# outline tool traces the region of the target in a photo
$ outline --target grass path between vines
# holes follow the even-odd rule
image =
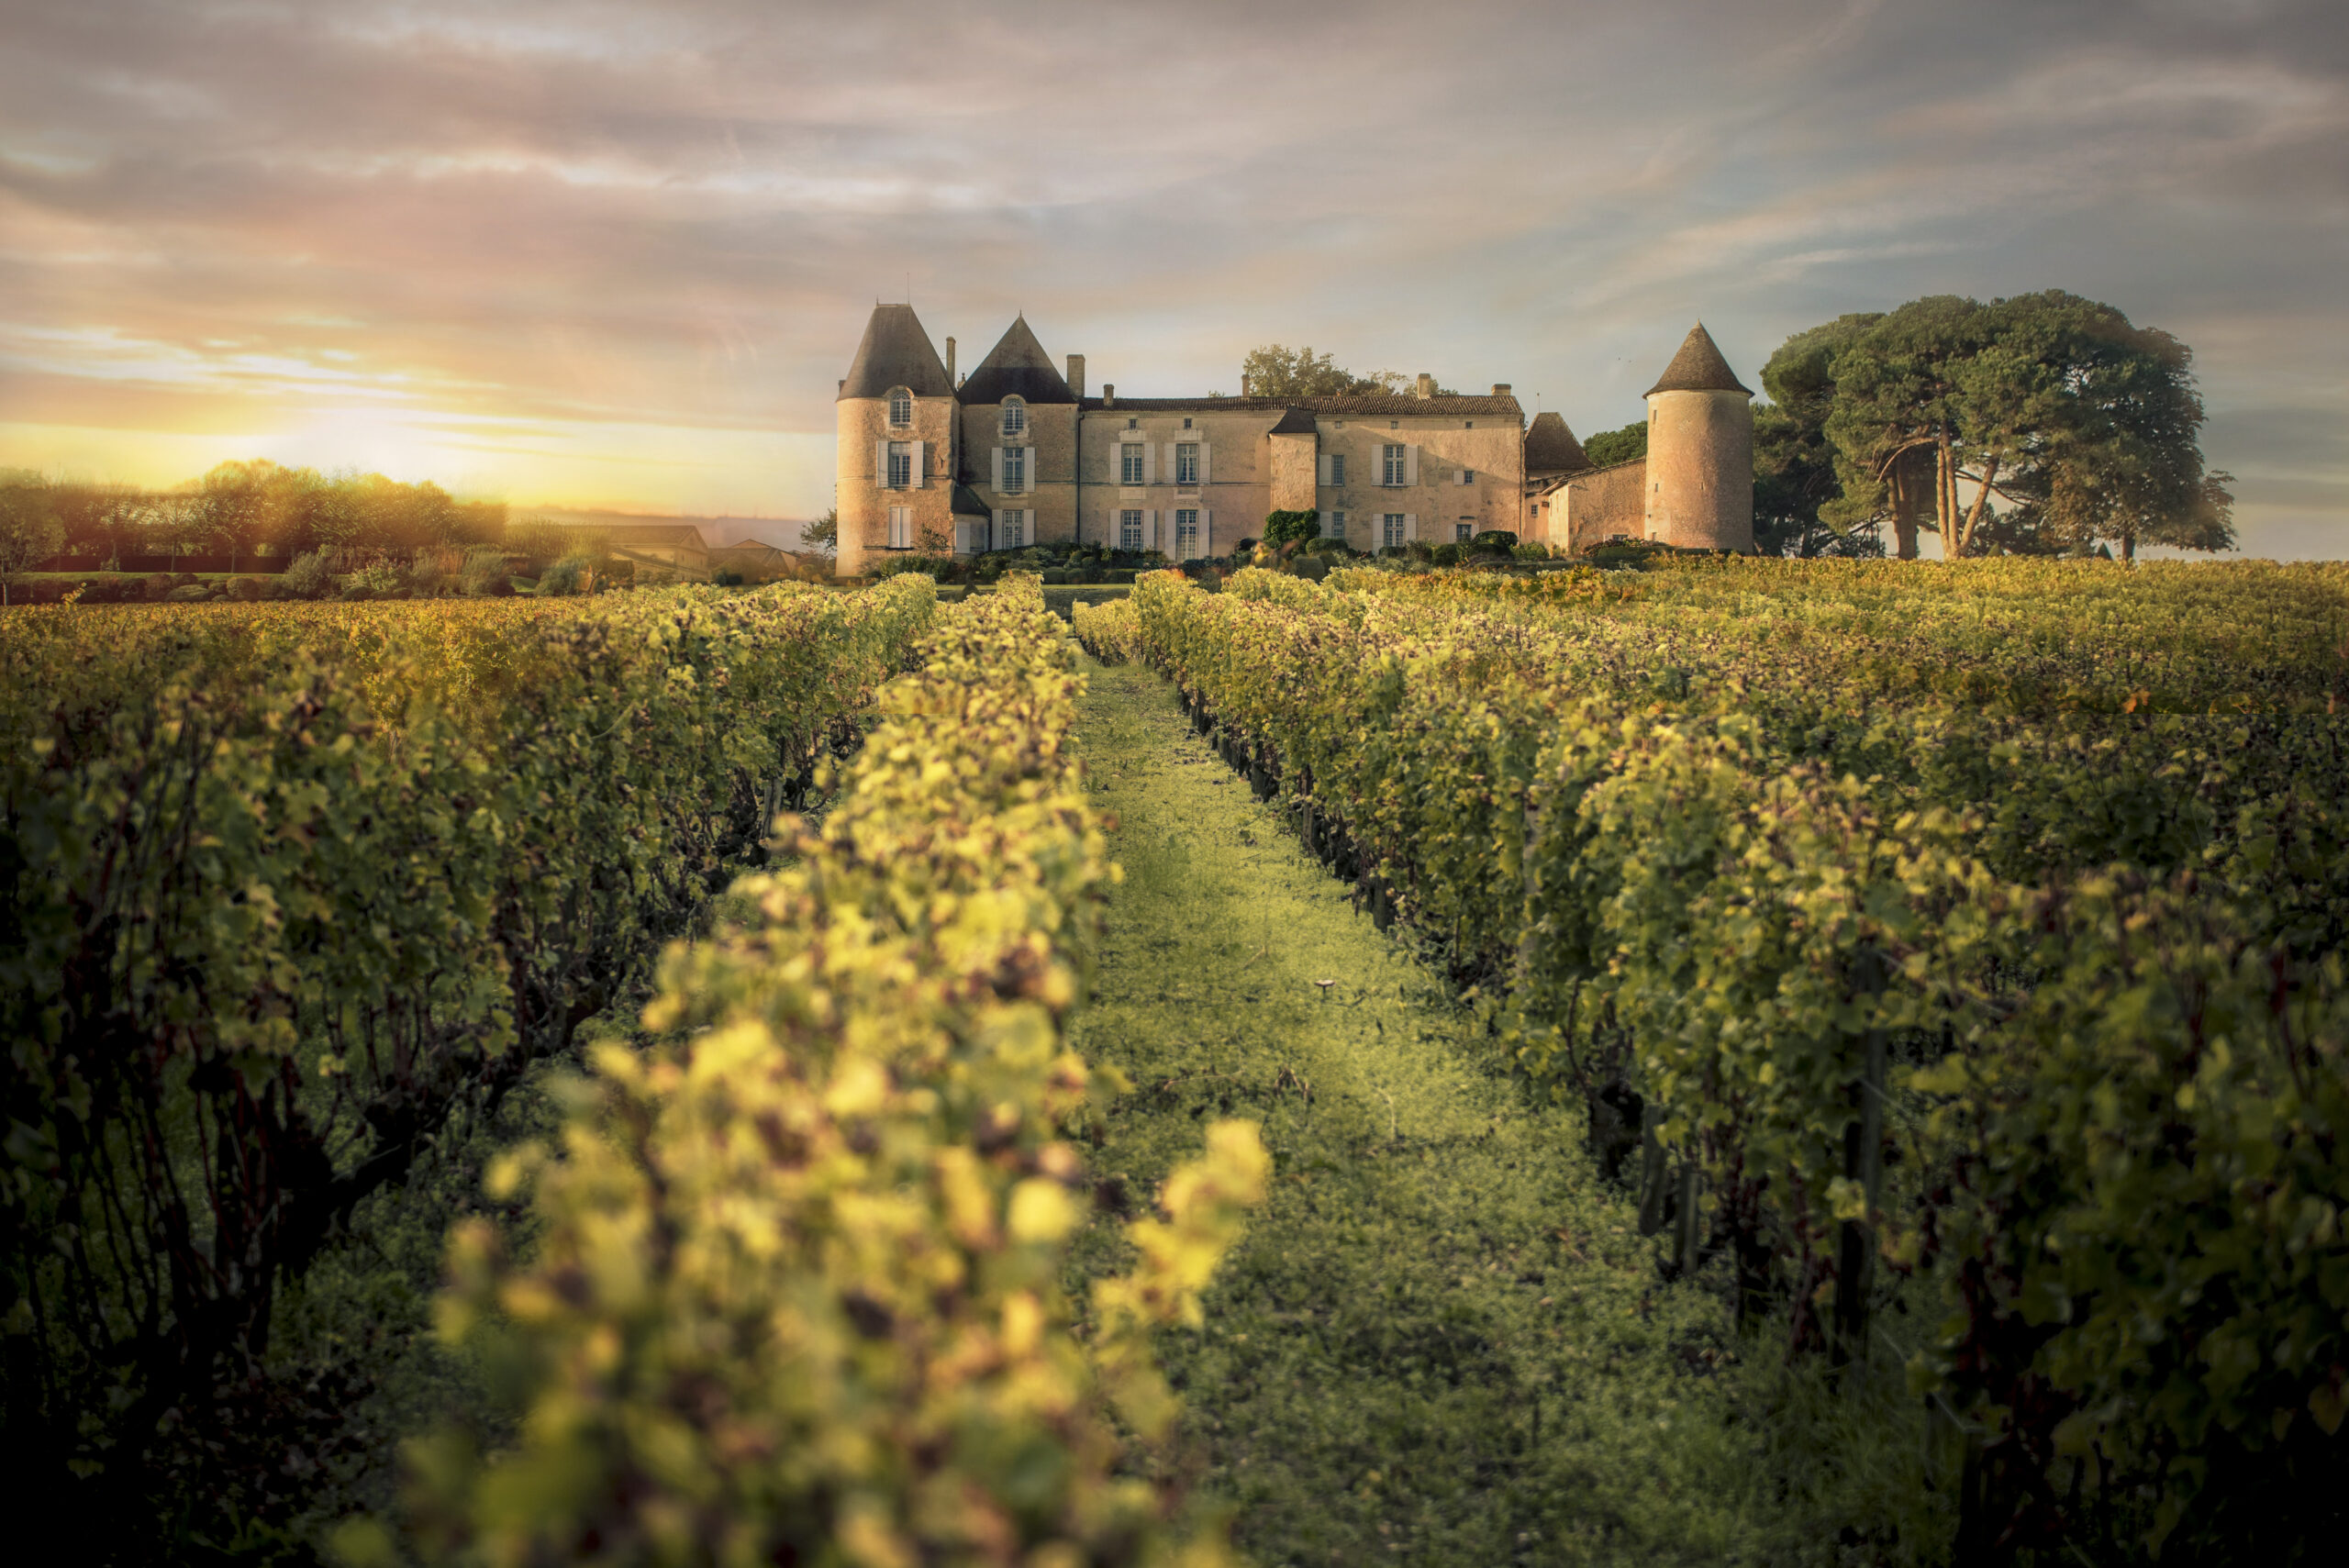
[[[1208,1488],[1237,1507],[1236,1540],[1257,1564],[1720,1562],[1769,1557],[1751,1435],[1733,1414],[1732,1338],[1714,1297],[1661,1284],[1625,1197],[1601,1184],[1580,1147],[1578,1119],[1540,1107],[1484,1061],[1431,974],[1350,906],[1343,891],[1188,728],[1165,682],[1147,669],[1089,665],[1080,738],[1096,801],[1119,820],[1112,845],[1127,878],[1115,895],[1095,996],[1075,1025],[1079,1049],[1130,1076],[1095,1166],[1141,1197],[1198,1144],[1204,1120],[1227,1114],[1258,1120],[1277,1164],[1272,1196],[1217,1279],[1203,1334],[1176,1336],[1164,1350]],[[1090,1269],[1108,1266],[1108,1227],[1097,1224],[1078,1256]]]

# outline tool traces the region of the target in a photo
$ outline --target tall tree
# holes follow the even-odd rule
[[[1956,512],[1958,449],[1962,440],[1959,378],[1964,366],[1987,340],[1992,326],[1977,301],[1943,295],[1914,301],[1874,321],[1837,355],[1831,368],[1836,389],[1825,428],[1837,450],[1841,495],[1822,512],[1839,528],[1890,523],[1900,559],[1918,557],[1920,526],[1932,526],[1949,539]]]
[[[39,474],[28,469],[0,470],[0,606],[6,606],[15,579],[63,549],[65,531],[58,517],[50,489]]]
[[[1413,378],[1395,371],[1380,371],[1361,376],[1336,365],[1329,353],[1317,354],[1308,346],[1292,350],[1277,342],[1254,348],[1242,359],[1241,373],[1250,396],[1291,397],[1398,395],[1413,384]],[[1447,389],[1441,389],[1445,395],[1455,395]]]
[[[1757,554],[1800,556],[1880,556],[1884,550],[1877,529],[1832,526],[1821,511],[1841,496],[1834,448],[1824,428],[1834,402],[1833,364],[1837,357],[1880,318],[1879,314],[1850,315],[1788,339],[1760,373],[1769,400],[1755,408],[1753,523]]]
[[[1642,419],[1615,429],[1600,432],[1588,438],[1582,443],[1586,456],[1594,467],[1607,467],[1641,459],[1646,455],[1648,432],[1645,420]]]
[[[1973,549],[1992,493],[2010,503],[1995,533],[2000,547],[2044,553],[2086,552],[2111,544],[2131,559],[2142,542],[2214,551],[2233,547],[2230,475],[2205,471],[2198,439],[2205,414],[2191,373],[2191,350],[2165,331],[2136,326],[2112,306],[2055,290],[1997,302],[1998,335],[1965,371],[1963,401],[1978,494],[1952,553]]]

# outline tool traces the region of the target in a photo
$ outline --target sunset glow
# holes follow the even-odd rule
[[[1240,357],[1263,341],[1310,342],[1361,368],[1428,369],[1453,385],[1504,381],[1586,432],[1636,418],[1645,379],[1698,316],[1747,372],[1796,329],[1934,291],[1989,296],[2060,287],[2106,300],[2192,344],[2210,411],[2207,459],[2234,475],[2249,553],[2338,555],[2349,528],[2349,39],[2332,6],[2238,0],[1948,7],[1832,0],[1656,8],[1352,6],[963,8],[744,5],[92,4],[12,8],[0,71],[0,462],[61,475],[168,485],[230,457],[370,471],[517,503],[804,517],[831,504],[833,391],[874,299],[912,296],[935,331],[981,350],[1023,308],[1045,343],[1135,395],[1236,389]]]

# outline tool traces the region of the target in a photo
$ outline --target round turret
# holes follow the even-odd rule
[[[1740,384],[1702,324],[1695,326],[1656,384],[1649,390],[1644,534],[1647,539],[1677,547],[1753,553],[1753,394]]]
[[[913,550],[952,539],[952,450],[955,401],[948,372],[909,305],[877,305],[836,401],[837,454],[835,502],[838,512],[836,573],[845,576],[860,575],[893,550]]]

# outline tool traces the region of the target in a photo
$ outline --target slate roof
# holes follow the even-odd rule
[[[1317,432],[1317,423],[1311,411],[1304,407],[1289,406],[1285,411],[1282,417],[1267,433],[1273,435],[1302,434],[1310,435]]]
[[[954,516],[970,516],[992,517],[992,508],[967,484],[958,483],[953,488],[950,513]]]
[[[1119,395],[1113,406],[1096,396],[1083,399],[1085,411],[1129,412],[1264,412],[1286,417],[1294,410],[1308,416],[1353,417],[1458,416],[1522,419],[1522,407],[1513,395],[1439,396],[1426,399],[1408,395],[1287,397],[1241,397],[1140,398]]]
[[[1525,472],[1529,474],[1569,473],[1592,467],[1589,458],[1561,416],[1552,411],[1537,415],[1526,433],[1523,449]]]
[[[996,404],[1014,395],[1031,405],[1071,404],[1078,401],[1065,379],[1052,362],[1022,316],[1018,317],[985,358],[966,378],[957,395],[964,404]]]
[[[1695,325],[1656,384],[1643,396],[1669,391],[1735,391],[1753,395],[1738,380],[1701,322]]]
[[[837,400],[885,397],[894,386],[906,386],[915,396],[951,396],[953,393],[943,363],[910,305],[876,305]]]

